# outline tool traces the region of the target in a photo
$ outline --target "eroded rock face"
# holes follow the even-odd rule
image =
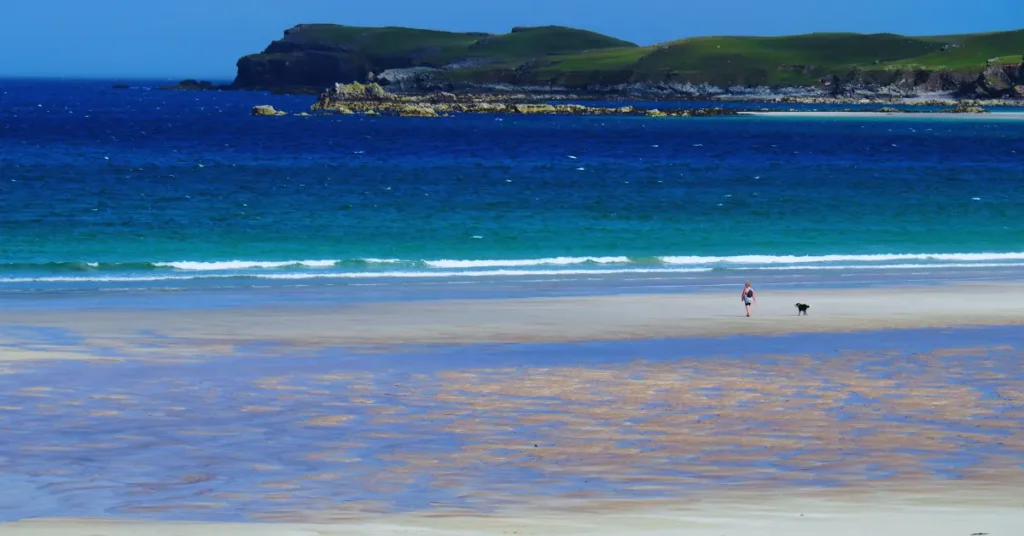
[[[1017,65],[988,65],[981,71],[962,71],[919,69],[852,70],[844,75],[827,75],[819,81],[829,97],[839,99],[860,97],[872,99],[912,97],[930,93],[947,92],[963,99],[990,99],[1017,98],[1014,85],[1024,85],[1021,75],[1022,67]]]
[[[380,101],[387,100],[391,97],[380,85],[375,83],[363,84],[357,82],[349,84],[343,84],[335,83],[333,88],[328,92],[332,98],[348,100],[367,100]]]
[[[959,87],[956,93],[960,98],[979,98],[983,99],[1018,98],[1022,96],[1014,87],[1018,85],[1024,85],[1024,62],[1020,65],[989,65],[973,79],[965,82]]]

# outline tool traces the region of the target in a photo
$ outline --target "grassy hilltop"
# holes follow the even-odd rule
[[[915,37],[887,34],[822,33],[777,37],[696,37],[645,47],[589,31],[556,26],[516,28],[507,34],[460,33],[392,27],[370,28],[323,24],[297,25],[261,53],[241,58],[236,87],[321,87],[336,83],[364,80],[372,73],[411,68],[433,69],[431,78],[444,83],[496,83],[560,85],[572,88],[640,82],[689,82],[719,85],[816,85],[827,75],[844,75],[854,69],[869,73],[940,71],[971,77],[983,71],[989,59],[994,64],[1018,65],[1024,52],[1024,30],[978,34]]]

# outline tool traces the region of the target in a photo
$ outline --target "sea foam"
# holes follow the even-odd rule
[[[630,258],[623,256],[608,256],[606,257],[561,257],[509,260],[454,260],[448,259],[423,261],[424,265],[433,268],[477,268],[500,267],[520,267],[554,265],[597,264],[627,264],[631,262]]]
[[[306,260],[284,261],[253,261],[231,260],[229,261],[211,261],[207,262],[195,261],[161,262],[151,263],[156,267],[172,268],[187,271],[215,271],[238,270],[257,269],[261,268],[268,269],[292,267],[319,268],[327,268],[332,267],[342,261],[336,260]]]

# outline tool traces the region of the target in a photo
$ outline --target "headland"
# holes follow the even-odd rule
[[[822,33],[775,37],[694,37],[646,46],[584,30],[558,26],[519,27],[506,34],[462,33],[395,27],[359,27],[330,24],[302,24],[289,29],[263,51],[238,59],[236,80],[226,88],[316,94],[337,83],[377,83],[396,93],[528,93],[553,97],[570,94],[578,98],[624,98],[636,100],[734,98],[749,100],[865,100],[889,102],[911,98],[1024,99],[1024,70],[1020,69],[1024,52],[1024,30],[939,36],[908,36],[892,34]],[[179,86],[184,89],[212,89],[211,85],[190,79]]]

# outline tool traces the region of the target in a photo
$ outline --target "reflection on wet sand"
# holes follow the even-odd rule
[[[913,352],[894,350],[756,354],[688,355],[686,344],[646,360],[630,354],[589,364],[558,365],[565,353],[581,351],[569,345],[549,345],[552,366],[502,359],[502,347],[460,349],[484,354],[473,367],[440,365],[413,370],[387,364],[386,357],[340,351],[317,358],[197,356],[187,362],[22,362],[0,377],[0,425],[10,432],[0,448],[0,473],[15,484],[1,501],[4,517],[105,515],[210,520],[336,520],[360,513],[411,511],[483,513],[510,506],[584,499],[672,499],[724,490],[855,489],[929,485],[954,479],[961,483],[1024,484],[1024,361],[1014,345],[998,344]]]

